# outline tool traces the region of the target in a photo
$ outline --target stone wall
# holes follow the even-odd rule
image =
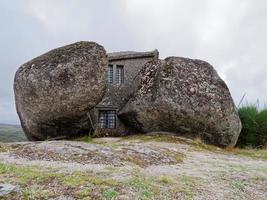
[[[139,84],[132,84],[132,82],[136,76],[137,76],[144,64],[151,60],[158,59],[158,52],[157,50],[149,52],[130,54],[122,56],[111,56],[108,63],[113,65],[113,75],[114,79],[112,84],[107,84],[107,89],[105,94],[101,102],[93,109],[90,112],[91,117],[93,122],[93,126],[95,127],[95,135],[102,135],[103,132],[105,136],[109,135],[113,135],[111,136],[126,134],[134,131],[128,129],[120,120],[117,116],[117,124],[116,129],[98,129],[98,111],[102,108],[108,108],[111,110],[116,110],[118,113],[122,108],[132,96],[138,88],[134,87]],[[115,83],[116,71],[116,65],[124,65],[124,83],[120,85]]]

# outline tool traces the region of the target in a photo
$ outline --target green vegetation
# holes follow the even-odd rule
[[[266,166],[246,165],[238,155],[235,159],[240,159],[240,163],[232,162],[220,154],[235,154],[248,157],[257,158],[251,161],[257,163],[257,159],[267,159],[267,151],[260,149],[247,149],[231,148],[223,149],[210,145],[206,145],[199,139],[192,140],[180,137],[168,135],[154,136],[150,135],[139,135],[137,136],[130,136],[117,140],[96,140],[96,144],[109,147],[116,144],[119,150],[123,145],[124,149],[136,143],[156,141],[151,143],[160,148],[158,145],[169,145],[175,147],[174,143],[181,144],[188,144],[188,152],[200,153],[200,157],[204,155],[205,163],[210,163],[207,167],[213,167],[217,170],[211,170],[211,177],[207,177],[206,172],[209,176],[209,169],[203,169],[202,163],[196,165],[202,158],[197,156],[187,157],[187,159],[197,159],[191,163],[191,167],[185,166],[186,171],[179,173],[175,173],[166,171],[163,166],[162,171],[160,165],[153,165],[155,161],[160,159],[160,155],[166,158],[171,158],[175,163],[169,162],[170,170],[177,170],[170,165],[175,164],[183,165],[182,160],[185,160],[187,155],[178,151],[164,151],[150,163],[145,163],[151,160],[137,154],[128,155],[124,152],[126,161],[130,161],[129,166],[112,166],[108,165],[103,169],[91,170],[75,169],[71,170],[72,165],[67,171],[60,167],[26,166],[12,164],[0,163],[0,183],[8,183],[20,186],[22,193],[11,197],[14,199],[44,199],[55,198],[61,195],[71,196],[76,199],[102,199],[111,200],[128,198],[131,199],[140,199],[144,200],[153,199],[193,199],[202,194],[202,191],[209,191],[209,188],[205,189],[207,184],[210,188],[209,181],[217,181],[216,183],[224,183],[228,187],[230,195],[237,196],[241,199],[247,194],[247,187],[259,183],[265,192],[266,178],[261,174],[266,174]],[[19,152],[22,145],[0,143],[0,150]],[[214,159],[217,152],[225,162],[225,168],[222,163],[217,165],[217,159]],[[248,177],[250,181],[243,179],[243,172],[248,172],[252,175]],[[78,140],[85,141],[95,144],[94,139],[89,141],[86,137]],[[151,175],[147,169],[145,169],[145,166],[153,166]],[[233,178],[233,174],[240,174],[240,177]],[[127,138],[129,143],[124,143]],[[191,169],[193,173],[188,173]]]
[[[118,195],[114,188],[120,184],[113,180],[106,178],[92,175],[85,172],[75,172],[70,174],[56,173],[52,170],[44,171],[38,167],[26,167],[0,163],[0,183],[5,182],[13,184],[20,185],[22,189],[22,194],[25,199],[45,199],[48,197],[52,197],[57,196],[62,191],[68,190],[76,194],[73,195],[79,197],[86,197],[90,196],[92,191],[94,187],[100,188],[100,193],[102,192],[104,196],[108,199],[112,199]],[[27,186],[31,185],[31,187]]]
[[[244,149],[234,148],[236,149],[232,149],[231,151],[243,156],[245,156],[253,158],[263,159],[267,159],[267,150],[265,149]]]
[[[141,195],[141,199],[153,199],[151,198],[155,195],[159,195],[160,192],[158,186],[155,181],[151,177],[150,179],[146,178],[146,179],[142,177],[134,177],[128,182],[128,186]]]
[[[136,140],[137,143],[139,139],[142,143],[143,141],[148,142],[153,141],[157,142],[176,143],[189,145],[193,146],[196,150],[218,151],[219,151],[223,150],[222,149],[216,146],[207,144],[202,140],[199,138],[190,139],[185,137],[182,137],[174,135],[152,135],[141,134],[137,135],[134,135],[123,137],[122,140]],[[178,156],[177,159],[178,161]]]
[[[242,123],[242,129],[237,143],[237,147],[241,147],[242,148],[246,147],[261,148],[265,148],[267,145],[267,109],[260,110],[257,106],[252,105],[248,105],[242,107],[238,109],[238,113]]]
[[[71,140],[80,141],[88,143],[91,143],[92,142],[92,138],[90,136],[86,135],[85,136],[81,136],[73,139],[69,139]]]
[[[180,186],[179,188],[180,192],[182,192],[186,197],[186,199],[193,199],[195,195],[195,188],[197,188],[201,181],[200,182],[200,178],[194,177],[183,175],[179,177],[178,180],[180,182]],[[202,181],[203,183],[203,180]]]
[[[108,199],[114,199],[118,196],[118,192],[113,189],[115,188],[111,188],[105,191],[104,192],[104,196]]]
[[[165,184],[170,184],[174,182],[172,178],[168,176],[159,176],[159,182]]]
[[[239,190],[244,191],[245,187],[246,187],[246,183],[244,181],[240,181],[236,180],[232,182],[232,187],[233,187]]]
[[[0,124],[0,142],[14,142],[27,141],[27,138],[26,138],[22,129],[19,125],[14,125]]]
[[[23,189],[22,194],[24,199],[29,199],[29,200],[33,199],[42,198],[49,196],[49,190],[45,189],[44,184],[47,183],[54,178],[61,176],[58,174],[51,173],[45,172],[41,172],[40,168],[34,167],[22,167],[14,165],[8,164],[2,164],[1,162],[0,167],[0,182],[7,182],[12,184],[16,184],[20,185]],[[32,185],[29,188],[28,185]]]
[[[31,167],[18,166],[10,164],[0,164],[0,183],[5,182],[21,186],[23,199],[44,199],[56,197],[60,194],[67,192],[72,196],[79,199],[88,199],[89,197],[93,199],[105,199],[110,200],[115,199],[119,196],[122,195],[130,197],[130,199],[134,198],[143,199],[153,199],[156,197],[165,198],[167,193],[169,199],[172,199],[175,195],[180,193],[193,198],[195,189],[198,185],[198,182],[193,178],[183,176],[177,179],[169,176],[151,177],[145,177],[137,171],[132,178],[119,181],[119,182],[106,176],[99,174],[92,174],[89,172],[79,172],[69,173],[55,172],[51,169],[45,170],[45,171],[38,167],[31,166]],[[167,188],[161,192],[161,187]]]

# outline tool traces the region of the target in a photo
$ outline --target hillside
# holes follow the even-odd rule
[[[204,144],[198,140],[192,140],[179,137],[162,135],[142,135],[123,138],[102,138],[85,141],[53,141],[0,144],[0,182],[17,186],[17,191],[4,198],[7,199],[57,199],[61,196],[61,199],[118,199],[122,200],[131,199],[221,199],[267,199],[267,150],[241,150],[235,149],[225,150]]]
[[[22,126],[16,125],[4,124],[0,123],[0,142],[14,142],[27,141],[26,137],[25,136],[21,127]]]

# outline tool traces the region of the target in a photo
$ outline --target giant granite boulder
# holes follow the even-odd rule
[[[42,140],[51,137],[76,134],[80,132],[84,132],[89,130],[90,124],[87,118],[87,112],[95,106],[101,99],[105,92],[105,80],[106,76],[105,71],[108,61],[105,49],[96,43],[92,42],[79,42],[52,50],[22,65],[17,71],[15,76],[14,85],[15,98],[17,110],[23,128],[29,140]]]
[[[125,123],[142,132],[159,131],[169,131],[181,133],[192,134],[200,137],[211,143],[221,146],[231,146],[235,145],[241,129],[241,123],[236,111],[235,106],[228,89],[225,83],[218,75],[212,66],[206,62],[199,60],[195,60],[177,57],[169,57],[162,61],[159,60],[147,63],[140,72],[135,82],[139,88],[135,95],[131,98],[123,109],[119,112],[119,116]]]

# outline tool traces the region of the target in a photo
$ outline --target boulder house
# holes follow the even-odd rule
[[[109,63],[106,69],[107,71],[106,75],[107,87],[106,93],[100,103],[93,109],[88,113],[88,116],[92,129],[90,130],[94,129],[94,136],[100,135],[103,136],[109,136],[124,135],[128,133],[133,132],[130,127],[125,125],[122,120],[118,117],[118,113],[124,106],[128,100],[134,89],[132,83],[140,71],[144,64],[150,61],[154,60],[158,60],[159,54],[158,49],[153,51],[143,52],[128,51],[120,52],[108,53],[108,59]]]

